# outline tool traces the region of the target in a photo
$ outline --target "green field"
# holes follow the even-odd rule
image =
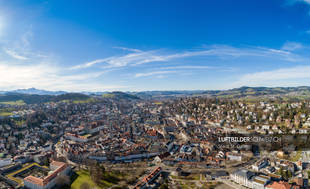
[[[11,112],[0,112],[0,116],[4,116],[5,117],[6,116],[10,116],[14,114]]]
[[[97,101],[93,98],[88,98],[90,99],[82,100],[74,100],[73,103],[77,104],[90,103],[95,102]]]
[[[91,188],[95,188],[99,189],[101,187],[99,187],[92,181],[88,171],[84,170],[82,170],[77,172],[78,176],[76,180],[72,183],[71,188],[74,189],[80,189],[80,187],[83,183],[87,183]]]
[[[114,98],[115,96],[115,94],[107,93],[108,94],[103,94],[102,97],[105,98]]]
[[[71,187],[73,189],[80,189],[80,188],[83,183],[87,183],[91,188],[101,189],[108,188],[112,186],[117,186],[120,180],[123,180],[125,175],[121,174],[117,174],[112,172],[105,172],[103,176],[103,179],[100,184],[97,184],[92,181],[88,170],[80,170],[82,171],[78,171],[75,173],[79,176],[72,182]]]
[[[18,105],[16,106],[21,105],[25,105],[25,104],[23,100],[19,100],[17,101],[12,101],[0,102],[0,104],[9,105]]]

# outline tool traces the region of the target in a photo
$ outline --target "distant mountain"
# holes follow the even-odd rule
[[[303,98],[310,99],[310,87],[305,86],[295,87],[249,87],[245,86],[245,87],[236,88],[228,90],[216,91],[206,91],[202,93],[202,94],[210,96],[221,97],[232,98],[253,97],[271,97],[292,98]]]
[[[112,98],[110,99],[125,100],[152,99],[170,98],[192,96],[216,97],[219,98],[268,98],[273,97],[285,99],[310,99],[310,87],[306,86],[294,87],[249,87],[245,86],[245,87],[236,88],[227,90],[201,90],[159,91],[153,91],[131,92],[121,92],[117,91],[113,92],[91,92],[71,93],[63,91],[51,91],[41,90],[33,88],[25,89],[20,89],[12,91],[0,91],[0,102],[17,101],[21,100],[28,104],[39,103],[52,101],[73,100],[85,100],[89,98],[95,97]]]
[[[175,97],[196,96],[214,97],[223,98],[244,98],[248,97],[253,98],[268,97],[266,98],[272,97],[276,97],[285,99],[286,98],[293,99],[291,98],[304,99],[310,99],[310,87],[306,86],[294,87],[249,87],[245,86],[243,87],[226,90],[203,90],[181,91],[152,91],[132,92],[129,93],[139,97],[143,99],[158,98],[171,98]]]
[[[174,97],[179,96],[177,97],[184,96],[190,96],[198,94],[201,94],[206,91],[204,90],[181,90],[177,91],[173,90],[174,91],[150,91],[132,92],[128,92],[128,93],[136,96],[143,99],[154,98],[154,97],[158,98],[163,97]]]
[[[68,92],[62,91],[52,91],[42,90],[34,88],[29,88],[27,89],[19,89],[11,91],[8,91],[13,93],[28,94],[44,95],[59,95],[67,93]]]

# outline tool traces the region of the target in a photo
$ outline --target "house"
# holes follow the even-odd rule
[[[192,152],[192,147],[189,145],[183,145],[180,149],[180,153],[182,153],[189,154],[189,156]]]
[[[308,179],[306,179],[302,177],[299,177],[295,178],[291,181],[294,183],[299,186],[306,188],[308,187]]]
[[[268,189],[300,189],[300,186],[289,184],[289,183],[284,181],[280,181],[278,182],[273,182],[273,183],[266,186],[265,188]]]
[[[2,158],[4,159],[0,159],[0,167],[3,167],[11,164],[12,162],[11,158]]]
[[[256,176],[253,181],[253,188],[256,189],[265,189],[265,187],[270,181],[270,177],[262,175],[258,175],[260,176]]]
[[[161,167],[157,167],[157,168],[153,170],[150,174],[146,176],[140,181],[135,185],[134,189],[143,189],[148,187],[146,186],[150,183],[160,175],[162,171],[162,168]]]
[[[174,143],[170,141],[166,144],[166,147],[169,153],[172,149],[173,149]]]
[[[262,159],[264,160],[259,161],[252,165],[252,169],[256,171],[262,170],[261,169],[266,167],[269,163],[267,159]]]
[[[252,130],[253,128],[253,126],[252,125],[248,125],[247,128],[248,130]]]
[[[296,130],[294,129],[292,129],[291,132],[291,134],[296,134]]]
[[[264,130],[269,130],[270,128],[270,126],[268,125],[263,125],[262,128]]]
[[[307,132],[308,134],[307,129],[299,129],[299,134],[307,134]]]
[[[272,126],[272,130],[276,132],[280,130],[279,129],[277,125],[273,125],[275,126]]]
[[[240,154],[231,153],[227,153],[227,159],[233,161],[242,161],[242,155]]]
[[[225,178],[225,179],[229,177],[229,176],[228,172],[222,170],[218,170],[220,171],[217,171],[211,174],[212,178]]]

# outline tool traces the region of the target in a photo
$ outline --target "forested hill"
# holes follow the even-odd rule
[[[89,98],[91,98],[87,95],[78,93],[69,93],[58,95],[46,95],[30,94],[26,94],[9,92],[8,93],[2,94],[0,96],[0,102],[12,102],[21,101],[27,104],[32,104],[50,102],[57,102],[65,100],[85,100]]]

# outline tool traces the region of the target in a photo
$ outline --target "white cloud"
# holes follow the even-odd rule
[[[284,68],[283,68],[275,70],[258,72],[246,74],[241,77],[238,81],[233,84],[235,86],[245,86],[243,85],[252,86],[270,86],[270,84],[275,83],[275,85],[282,83],[287,84],[288,81],[291,82],[294,80],[305,79],[310,79],[310,66],[296,66],[298,67]],[[300,83],[299,85],[304,85],[304,83]]]
[[[5,53],[14,58],[20,60],[27,60],[28,58],[24,56],[20,55],[16,52],[14,50],[3,48],[5,49],[3,49]]]
[[[174,73],[176,73],[176,71],[152,71],[154,72],[139,73],[135,74],[136,79],[137,78],[142,77],[146,77],[151,76],[158,75],[159,78],[163,78],[163,75]]]
[[[183,69],[212,69],[215,67],[207,66],[170,66],[168,67],[162,67],[159,69],[170,69],[174,70]]]
[[[192,65],[194,66],[188,65],[190,66],[183,65],[185,66],[176,66],[160,67],[156,69],[158,70],[146,72],[140,73],[136,73],[135,76],[136,78],[143,77],[156,76],[156,78],[163,78],[170,74],[178,73],[184,75],[192,75],[192,72],[188,72],[188,70],[193,70],[200,69],[198,70],[213,69],[217,67],[205,66],[200,66]]]
[[[310,4],[310,0],[286,0],[286,4],[288,5],[292,5],[296,3],[301,3]]]
[[[305,3],[310,4],[310,0],[298,0]]]
[[[141,50],[132,48],[120,47],[113,47],[116,49],[120,49],[125,51],[138,52],[143,52]]]
[[[50,57],[44,53],[36,51],[31,48],[31,43],[33,36],[31,25],[30,28],[25,32],[21,34],[22,35],[18,37],[17,36],[15,40],[3,42],[1,45],[3,46],[2,50],[8,55],[13,58],[20,61],[24,61],[35,59],[35,60],[42,59]]]
[[[110,85],[106,85],[94,80],[99,77],[105,73],[104,71],[99,72],[95,72],[83,74],[68,74],[62,73],[62,68],[52,65],[45,63],[38,64],[32,65],[14,65],[7,63],[0,63],[0,82],[1,90],[9,90],[21,88],[29,88],[34,87],[42,89],[53,90],[80,91],[102,91],[112,89],[118,89],[126,87],[124,86]]]
[[[292,51],[303,48],[303,45],[301,43],[293,42],[286,42],[282,47],[283,50],[288,51]]]
[[[30,28],[21,36],[20,43],[21,48],[29,48],[29,47],[31,43],[31,41],[33,37],[32,26],[30,26]]]

